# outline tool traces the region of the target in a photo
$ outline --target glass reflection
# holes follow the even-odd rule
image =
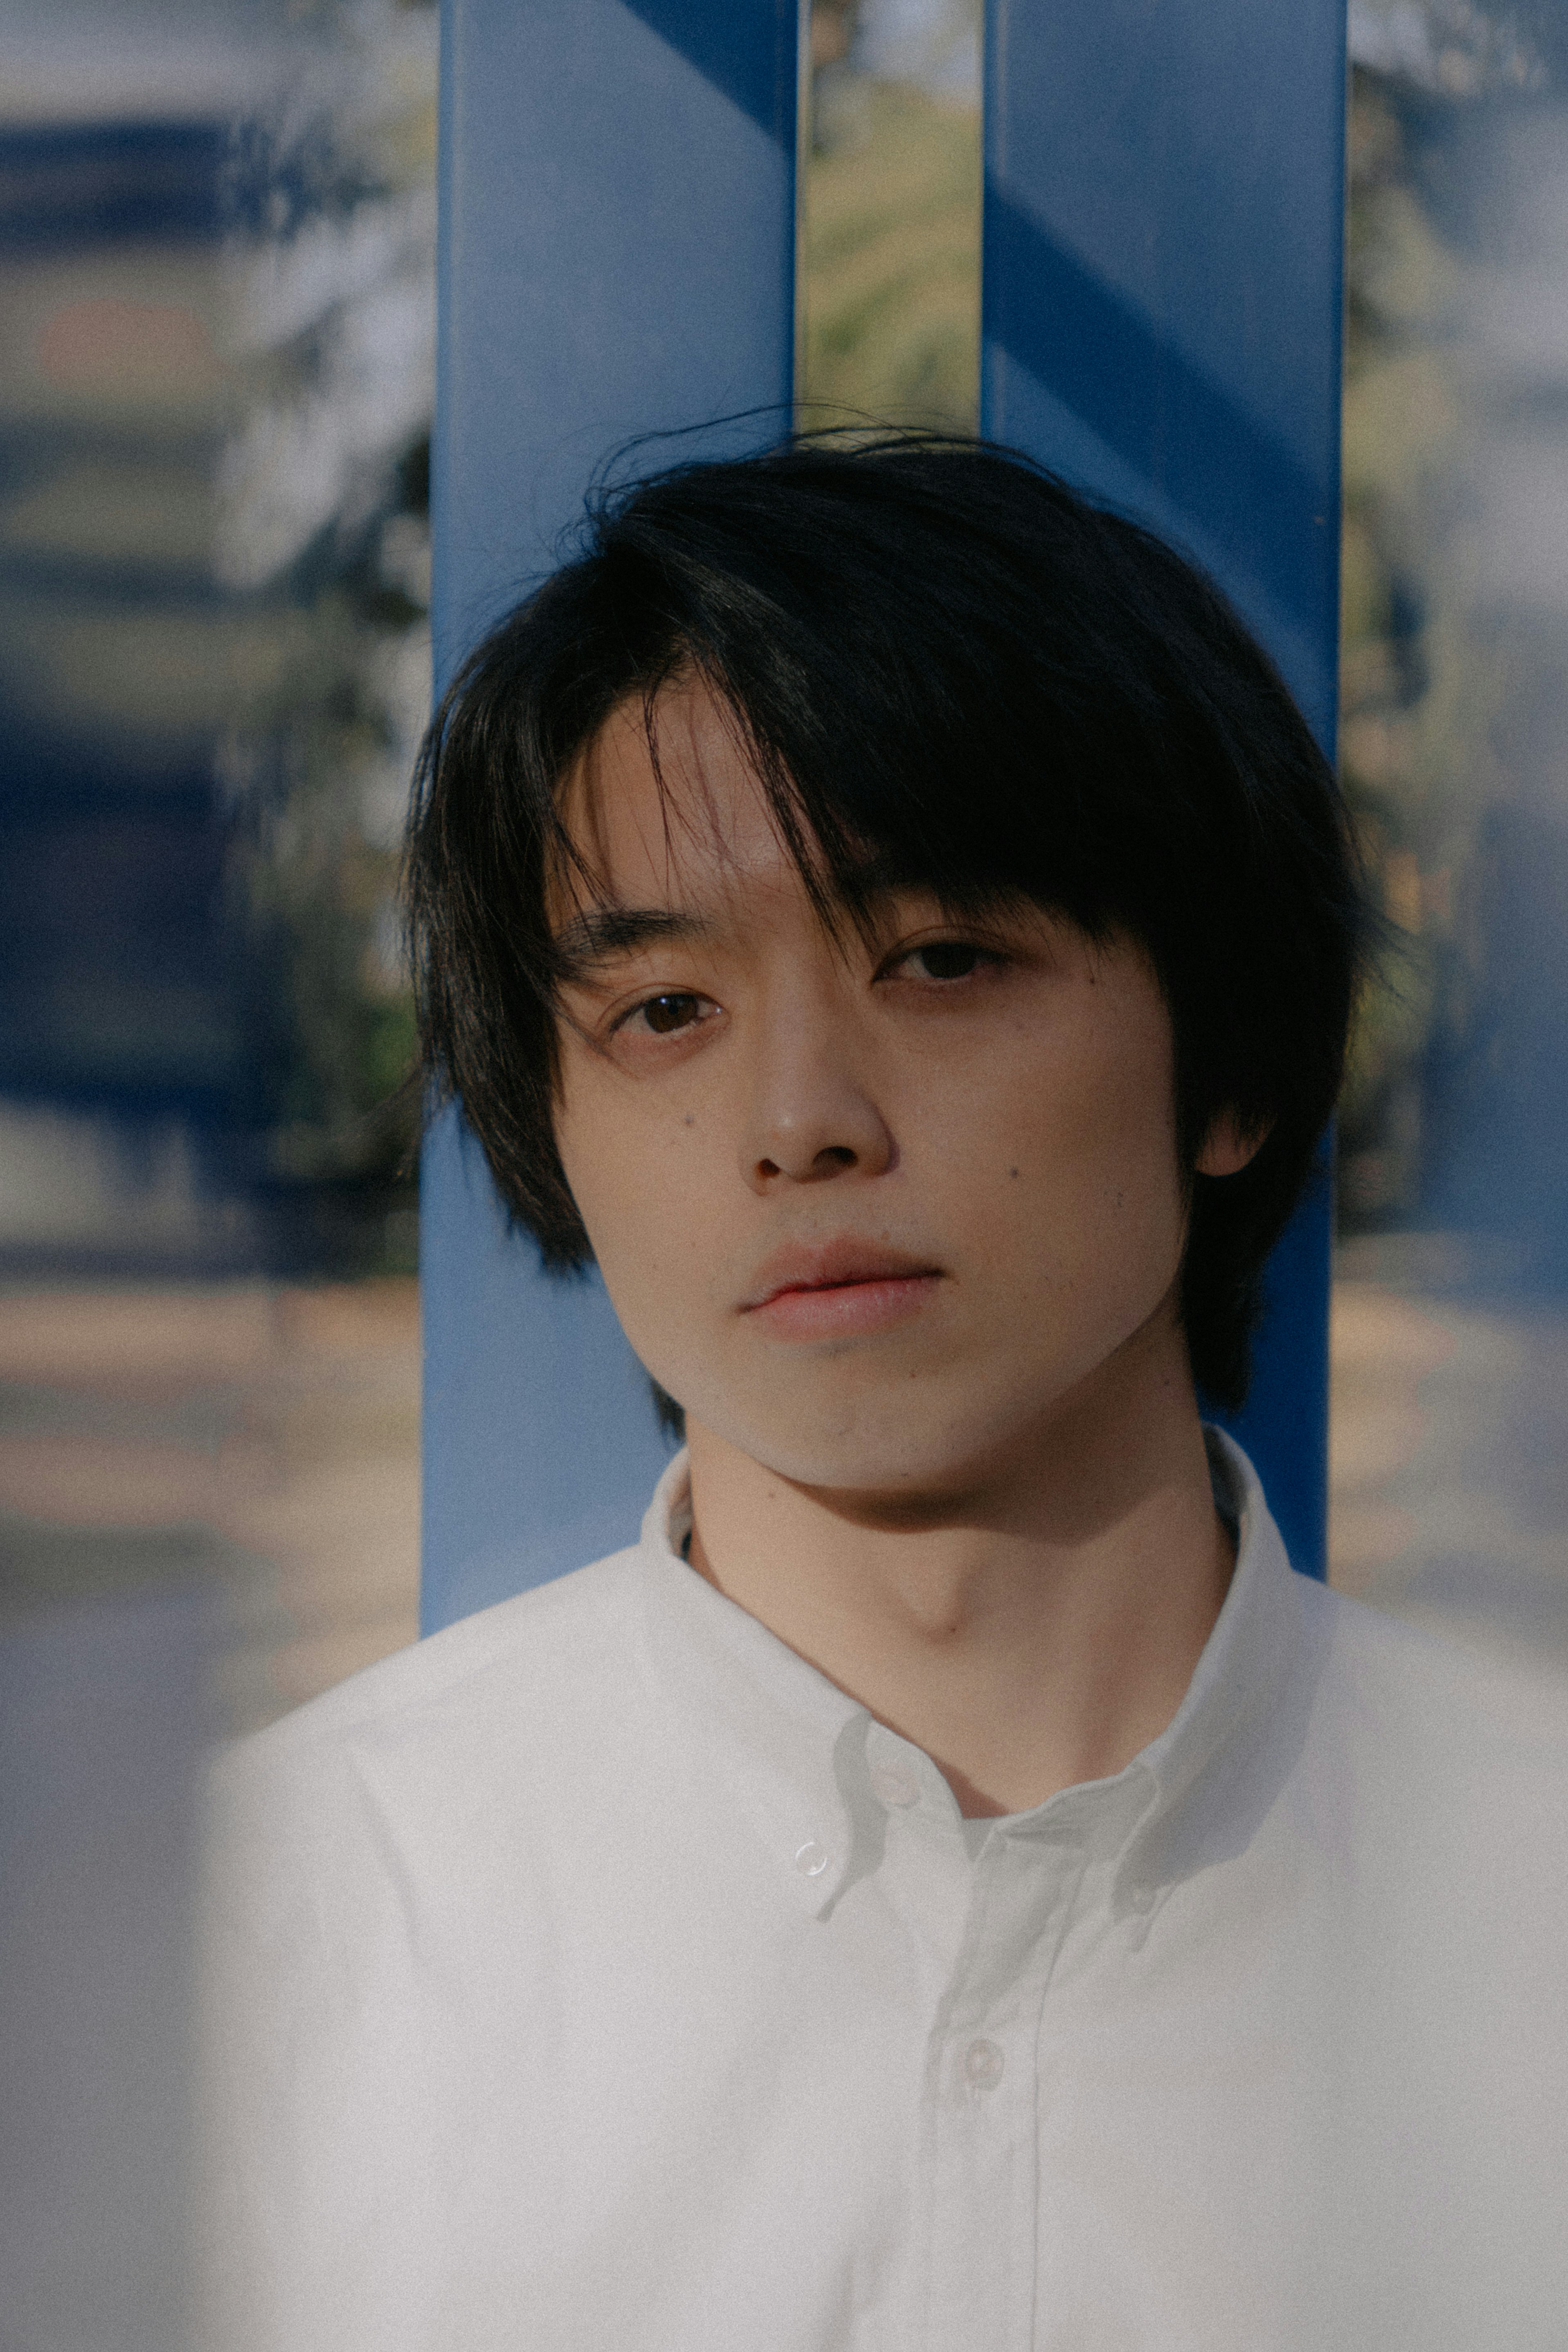
[[[418,1338],[410,1106],[399,1097],[412,1034],[392,901],[409,764],[428,702],[426,484],[434,317],[434,9],[380,0],[298,9],[281,0],[66,0],[44,11],[13,5],[0,17],[0,2262],[7,2341],[165,2352],[179,2343],[192,1771],[211,1737],[259,1723],[415,1633]]]
[[[188,1572],[277,1550],[232,1467],[256,1441],[286,1485],[292,1422],[277,1387],[298,1318],[276,1283],[374,1276],[385,1285],[376,1351],[399,1331],[401,1400],[417,1380],[413,1106],[402,1090],[413,1037],[394,892],[411,759],[428,708],[428,432],[433,387],[435,15],[425,6],[78,5],[6,22],[0,190],[0,1275],[10,1287],[0,1333],[0,1595],[16,1607]],[[242,1640],[241,1717],[265,1716],[413,1632],[413,1405],[400,1401],[386,1447],[401,1466],[385,1588],[290,1605],[293,1663],[275,1671],[283,1620]],[[341,1360],[355,1363],[360,1308],[343,1293]],[[317,1633],[330,1639],[317,1668],[297,1654]],[[357,1459],[346,1424],[327,1449]]]
[[[1568,34],[1556,9],[1488,11],[1433,4],[1353,7],[1342,751],[1343,771],[1395,941],[1385,980],[1366,1005],[1343,1111],[1336,1360],[1334,1573],[1338,1582],[1460,1633],[1568,1663],[1568,108],[1563,90]]]
[[[383,1107],[403,1076],[411,1032],[395,950],[395,843],[410,751],[426,707],[425,514],[433,337],[434,13],[389,5],[367,9],[70,11],[7,30],[9,109],[0,139],[0,707],[4,707],[5,858],[0,863],[0,1092],[9,1166],[0,1243],[11,1263],[161,1263],[187,1269],[407,1263],[413,1202],[398,1175],[410,1122]]]

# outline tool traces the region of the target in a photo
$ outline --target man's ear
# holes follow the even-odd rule
[[[1245,1125],[1232,1108],[1223,1108],[1211,1121],[1196,1162],[1196,1173],[1220,1178],[1238,1174],[1249,1163],[1268,1137],[1271,1121]]]

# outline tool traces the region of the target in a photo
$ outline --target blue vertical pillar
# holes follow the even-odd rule
[[[1332,756],[1336,692],[1344,87],[1344,0],[1102,0],[1092,9],[1049,0],[991,0],[988,12],[981,427],[1125,508],[1195,553],[1259,633]],[[1259,1465],[1296,1566],[1322,1574],[1326,1549],[1327,1328],[1330,1227],[1325,1172],[1275,1253],[1251,1400],[1235,1429]]]
[[[737,448],[777,436],[790,395],[793,325],[798,0],[444,0],[440,334],[433,494],[437,684],[493,620],[553,566],[591,479],[617,446],[750,410],[754,421],[649,447],[644,464]],[[422,1260],[425,1322],[423,1622],[427,1630],[630,1540],[664,1454],[648,1390],[597,1280],[564,1284],[542,1276],[531,1244],[507,1233],[480,1155],[454,1114],[429,1139],[422,1178]]]
[[[1260,632],[1326,745],[1332,743],[1336,648],[1343,41],[1340,0],[1260,9],[1254,0],[1111,0],[1095,11],[993,0],[988,13],[982,424],[1189,545]],[[798,0],[444,0],[441,351],[434,481],[438,679],[501,611],[553,565],[592,473],[618,444],[758,409],[757,419],[685,439],[692,454],[772,437],[790,393]],[[562,1285],[541,1277],[529,1244],[507,1234],[477,1151],[450,1115],[426,1149],[422,1213],[427,1355],[424,1619],[427,1628],[581,1562],[628,1537],[664,1454],[643,1380],[597,1282]],[[1299,1215],[1275,1257],[1253,1398],[1237,1428],[1260,1465],[1297,1565],[1322,1571],[1325,1517],[1328,1212],[1326,1183]]]

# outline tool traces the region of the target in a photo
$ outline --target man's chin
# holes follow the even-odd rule
[[[883,1414],[859,1416],[849,1429],[812,1413],[788,1426],[774,1415],[747,1423],[727,1413],[716,1429],[690,1414],[687,1427],[698,1457],[708,1432],[778,1478],[858,1517],[904,1516],[926,1505],[938,1510],[984,1481],[996,1458],[995,1431],[977,1429],[955,1432],[951,1415],[896,1413],[890,1409]]]

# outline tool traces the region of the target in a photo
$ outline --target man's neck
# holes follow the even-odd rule
[[[1158,1347],[1110,1371],[1019,1441],[1011,1462],[989,1465],[961,1490],[885,1507],[861,1496],[802,1486],[776,1474],[696,1423],[691,1425],[694,1568],[939,1766],[967,1817],[1026,1811],[1064,1787],[1116,1773],[1175,1716],[1224,1599],[1233,1564],[1232,1545],[1217,1515],[1196,1403],[1178,1339],[1173,1361]]]

